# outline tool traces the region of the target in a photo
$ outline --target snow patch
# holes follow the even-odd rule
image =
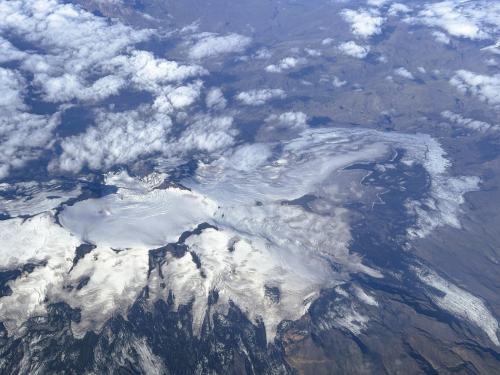
[[[500,343],[497,334],[499,327],[498,322],[481,299],[475,296],[444,279],[431,270],[419,268],[416,268],[415,271],[420,279],[429,286],[443,293],[439,294],[430,291],[431,297],[440,307],[460,317],[465,319],[474,324],[484,331],[490,339],[495,345],[500,346]]]

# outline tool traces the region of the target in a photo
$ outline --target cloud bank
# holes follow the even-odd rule
[[[203,34],[190,48],[188,54],[191,59],[199,60],[225,54],[242,52],[251,44],[251,38],[249,37],[234,33],[222,36],[208,33],[210,34]]]
[[[482,74],[477,74],[467,70],[458,70],[450,80],[450,84],[457,88],[457,90],[463,94],[469,94],[475,96],[480,100],[496,106],[500,105],[500,74],[490,76]]]
[[[370,51],[370,47],[367,45],[359,45],[353,41],[349,41],[339,45],[338,50],[339,48],[339,51],[348,56],[360,59],[364,59],[368,54]]]
[[[351,24],[351,29],[353,34],[363,38],[367,38],[376,35],[381,34],[382,30],[382,26],[385,20],[380,15],[378,11],[373,9],[368,10],[360,9],[356,10],[348,9],[344,9],[341,13],[342,17],[349,23]]]
[[[409,17],[407,21],[440,29],[453,37],[475,40],[489,39],[497,36],[500,29],[500,4],[496,1],[481,0],[479,1],[466,1],[449,0],[438,2],[425,4],[415,17]]]
[[[280,89],[255,89],[257,90],[252,90],[241,92],[235,97],[243,104],[253,106],[257,106],[262,105],[269,101],[273,99],[282,99],[286,97],[284,90]]]

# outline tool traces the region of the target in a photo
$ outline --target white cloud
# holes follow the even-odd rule
[[[92,170],[107,169],[115,165],[129,163],[135,161],[140,157],[157,153],[165,152],[166,140],[172,125],[170,118],[166,115],[157,112],[151,116],[146,110],[132,110],[119,113],[111,113],[99,112],[96,118],[96,125],[88,128],[84,133],[64,139],[61,143],[62,153],[59,159],[51,164],[51,168],[58,168],[65,171],[77,172],[86,165]]]
[[[207,71],[198,65],[182,65],[176,62],[154,57],[151,52],[143,51],[132,51],[131,56],[120,55],[111,60],[106,66],[110,71],[119,72],[130,78],[136,87],[154,92],[159,91],[163,84],[172,83],[178,83],[190,78],[207,74]]]
[[[235,97],[244,104],[253,106],[262,105],[270,100],[275,99],[281,98],[279,99],[285,98],[286,94],[282,89],[260,89],[256,90],[252,90],[241,92]]]
[[[198,80],[190,84],[182,86],[167,90],[166,97],[171,104],[174,109],[184,108],[193,104],[197,100],[201,93],[201,90],[203,85],[202,81]]]
[[[70,4],[60,4],[55,1],[46,1],[28,0],[5,2],[1,3],[0,18],[0,30],[4,33],[14,35],[33,43],[43,52],[37,53],[33,52],[22,61],[22,68],[34,74],[34,83],[42,88],[48,100],[65,100],[75,97],[85,99],[94,94],[109,95],[116,92],[119,79],[107,77],[104,82],[98,80],[109,75],[102,72],[102,64],[121,53],[128,46],[146,39],[150,35],[150,31],[137,31],[118,23],[110,23],[104,18],[100,18]],[[99,75],[97,81],[89,77]]]
[[[0,179],[7,177],[12,168],[19,168],[24,166],[28,162],[38,158],[45,148],[48,146],[52,139],[52,133],[59,123],[59,114],[57,113],[51,116],[39,115],[29,113],[29,109],[23,100],[26,82],[22,76],[16,71],[0,68],[0,120]]]
[[[0,36],[0,51],[2,52],[0,56],[0,63],[3,63],[13,61],[20,60],[26,57],[26,53],[17,49],[17,48],[12,45],[9,41],[4,38]]]
[[[346,42],[339,45],[339,50],[346,55],[357,58],[362,59],[364,59],[368,54],[370,50],[370,47],[366,45],[359,45],[353,41],[348,41],[350,42]]]
[[[205,100],[207,108],[219,110],[225,109],[227,102],[221,89],[216,87],[212,87],[207,93]]]
[[[79,59],[85,65],[73,67],[76,70],[81,70],[100,62],[104,59],[115,56],[127,46],[144,40],[151,34],[151,30],[135,30],[116,22],[110,22],[105,18],[97,17],[92,14],[70,4],[61,4],[54,0],[33,0],[2,2],[0,16],[0,29],[5,32],[10,32],[31,42],[37,42],[39,48],[46,49],[54,48],[60,52],[61,56],[53,56],[51,57],[68,59],[70,54],[74,55],[72,59]],[[83,62],[84,58],[89,60]]]
[[[53,138],[53,132],[60,122],[59,114],[55,114],[51,116],[38,115],[27,113],[20,113],[18,112],[9,117],[4,116],[0,117],[0,154],[0,178],[6,178],[12,168],[20,168],[26,165],[26,163],[32,160],[38,159],[45,149],[48,148]]]
[[[198,80],[186,85],[174,87],[175,86],[168,86],[162,89],[162,92],[155,99],[152,108],[154,110],[164,114],[172,114],[176,110],[181,110],[193,104],[199,97],[203,86],[203,81]]]
[[[355,285],[354,289],[354,293],[358,299],[362,301],[364,303],[373,306],[377,306],[379,305],[376,299],[373,295],[369,294],[366,292],[361,288]]]
[[[358,9],[360,10],[344,9],[341,13],[342,17],[348,22],[350,23],[353,34],[365,38],[375,35],[382,33],[382,26],[385,20],[380,15],[378,11],[372,9],[368,10]]]
[[[451,41],[449,37],[444,33],[440,31],[433,31],[432,34],[437,42],[444,44],[449,44]]]
[[[205,115],[195,117],[193,122],[188,126],[174,146],[179,152],[198,151],[206,153],[211,153],[217,151],[222,151],[234,145],[234,138],[237,134],[236,130],[233,126],[233,118],[229,116],[225,116],[213,117]]]
[[[214,34],[202,34],[201,38],[194,43],[190,48],[188,53],[190,58],[198,60],[202,59],[230,53],[239,53],[244,51],[251,43],[251,38],[243,35],[233,33],[227,35],[221,36]]]
[[[145,41],[152,35],[152,30],[136,30],[117,21],[97,16],[71,4],[62,4],[54,0],[32,0],[18,1],[0,2],[0,45],[3,51],[1,61],[19,60],[19,71],[1,70],[0,84],[4,89],[0,104],[8,109],[0,114],[3,157],[0,155],[0,177],[6,177],[12,168],[21,167],[29,161],[37,158],[55,142],[59,142],[63,150],[62,155],[51,163],[51,167],[69,171],[77,171],[87,164],[91,169],[108,168],[114,163],[125,163],[135,161],[138,157],[166,151],[164,141],[170,125],[169,114],[185,109],[199,99],[203,86],[202,80],[192,80],[208,73],[200,65],[185,65],[156,56],[149,52],[136,49],[137,43]],[[153,102],[148,110],[141,108],[118,114],[105,114],[102,110],[96,120],[96,124],[77,136],[62,140],[53,140],[53,132],[59,121],[59,114],[50,115],[33,115],[23,102],[24,86],[31,86],[45,101],[63,103],[75,100],[96,103],[125,89],[150,91],[153,95]],[[20,51],[9,42],[10,38],[35,45],[37,49]]]
[[[485,60],[485,63],[487,66],[494,67],[498,66],[498,62],[494,58],[490,58]]]
[[[314,57],[318,57],[322,55],[322,52],[316,49],[309,48],[305,48],[304,50],[309,56]]]
[[[194,33],[198,31],[200,26],[200,20],[197,20],[181,28],[180,33],[181,34],[189,34]]]
[[[495,43],[493,44],[482,48],[481,50],[486,51],[487,51],[496,55],[500,55],[500,39]]]
[[[442,117],[449,121],[453,124],[475,131],[482,133],[490,131],[494,131],[496,132],[500,131],[500,126],[491,124],[486,122],[467,118],[459,114],[454,113],[450,111],[443,111],[441,114]]]
[[[326,38],[321,41],[321,45],[328,46],[334,43],[334,39],[332,38]]]
[[[117,94],[126,84],[123,78],[110,75],[105,77],[100,78],[89,85],[80,77],[69,73],[65,73],[56,77],[50,77],[46,76],[42,79],[40,75],[36,78],[43,87],[45,92],[44,98],[48,101],[59,102],[69,101],[75,98],[84,101],[99,101],[113,95]]]
[[[425,4],[424,9],[420,11],[416,17],[412,17],[408,19],[409,22],[423,24],[432,27],[440,28],[451,36],[462,38],[466,38],[474,40],[479,39],[486,39],[497,35],[500,28],[500,4],[496,1],[466,1],[448,0],[435,3]]]
[[[74,98],[85,101],[99,101],[117,93],[122,89],[130,84],[137,89],[145,90],[155,93],[165,91],[167,83],[179,82],[192,77],[201,76],[207,72],[198,65],[180,65],[173,61],[155,58],[150,52],[142,51],[132,51],[130,55],[119,55],[107,61],[102,61],[101,66],[108,74],[90,83],[85,80],[85,76],[69,73],[65,73],[56,77],[41,75],[37,79],[45,78],[43,84],[46,100],[59,102],[68,101]]]
[[[500,74],[490,76],[486,75],[478,74],[465,70],[458,70],[450,80],[450,83],[458,89],[461,93],[474,95],[481,100],[493,105],[500,105]]]
[[[367,4],[371,6],[380,7],[384,5],[390,1],[391,0],[367,0]]]
[[[155,102],[154,108],[143,106],[136,110],[114,113],[99,111],[96,117],[96,125],[89,127],[84,133],[61,140],[62,153],[58,159],[53,161],[49,167],[52,170],[60,170],[76,173],[86,166],[92,170],[107,170],[113,166],[123,164],[132,165],[148,156],[152,162],[169,167],[167,162],[181,163],[190,155],[194,153],[201,157],[210,157],[211,153],[223,151],[233,145],[238,132],[233,126],[233,118],[229,116],[218,116],[198,115],[192,116],[191,121],[187,122],[179,133],[172,132],[171,109],[171,104],[159,103]]]
[[[410,12],[411,12],[411,8],[406,5],[402,3],[393,3],[395,4],[391,4],[390,9],[389,7],[388,14],[391,16],[396,16],[400,14],[406,14]]]
[[[272,53],[269,49],[265,48],[260,48],[260,49],[256,51],[256,52],[253,56],[253,58],[257,59],[264,60],[268,59],[272,57]]]
[[[268,72],[273,73],[279,73],[285,70],[288,70],[296,67],[301,64],[305,63],[306,60],[302,58],[290,57],[285,57],[276,64],[273,64],[269,65],[264,69]]]
[[[298,111],[300,112],[285,112],[278,115],[274,114],[267,117],[265,121],[267,125],[266,128],[269,130],[289,130],[300,131],[305,129],[308,127],[307,122],[307,116],[305,113]]]
[[[342,80],[336,76],[333,76],[333,78],[332,83],[334,87],[338,88],[342,87],[347,84],[347,81]]]
[[[26,88],[26,83],[23,77],[16,71],[3,68],[0,67],[0,84],[2,95],[0,95],[0,106],[3,107],[3,110],[16,111],[25,109],[25,105],[23,101],[23,93]]]
[[[405,68],[404,67],[400,67],[396,69],[395,68],[394,73],[397,75],[401,77],[406,78],[412,80],[414,80],[414,77],[412,73]]]
[[[206,73],[200,66],[183,66],[171,61],[155,57],[149,52],[135,50],[134,45],[148,39],[152,34],[152,30],[136,30],[121,23],[97,16],[71,4],[61,4],[56,1],[27,0],[3,2],[0,6],[0,32],[25,40],[36,45],[38,50],[23,53],[21,64],[22,70],[33,74],[33,84],[41,90],[45,100],[57,102],[69,101],[75,99],[86,101],[98,101],[117,93],[125,87],[131,86],[140,89],[155,91],[162,85],[169,82],[176,82]]]

